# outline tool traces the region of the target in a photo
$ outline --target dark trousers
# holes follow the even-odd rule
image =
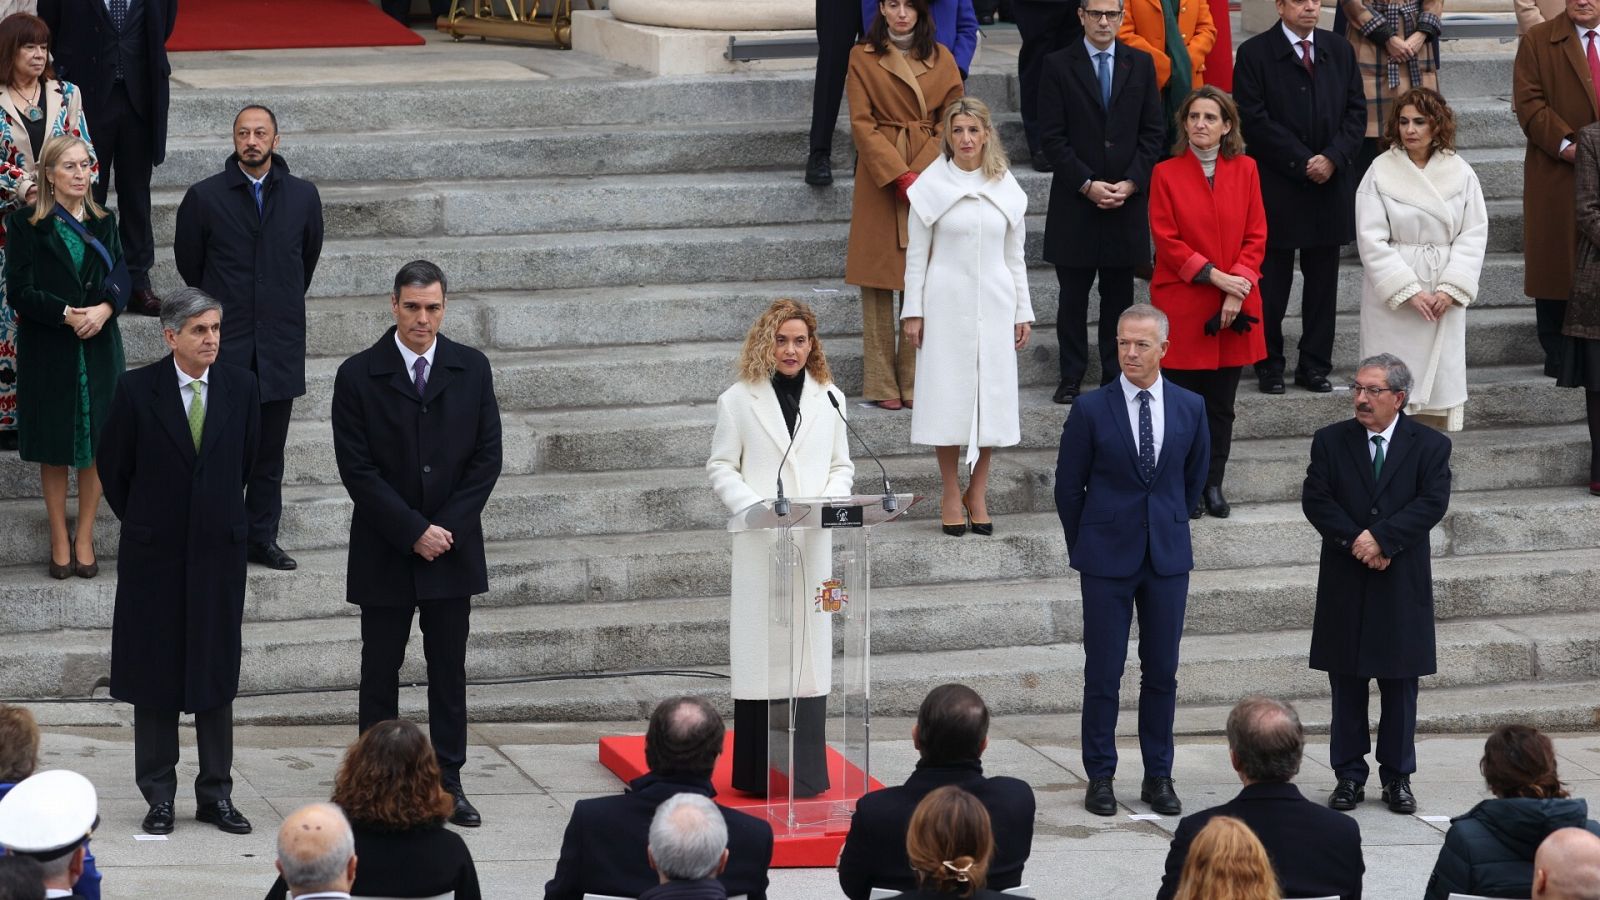
[[[769,753],[770,741],[785,741],[789,723],[789,705],[787,701],[735,700],[734,740],[732,766],[732,786],[741,792],[762,796],[769,794],[769,775],[780,784],[782,778],[773,771]],[[826,753],[826,696],[797,699],[795,706],[793,754],[794,794],[798,797],[811,796],[828,791],[830,784]]]
[[[1556,377],[1560,375],[1564,342],[1561,330],[1566,308],[1566,300],[1535,299],[1536,327],[1538,340],[1544,355],[1544,374],[1548,377]]]
[[[382,11],[403,24],[408,24],[413,4],[412,0],[382,0]],[[448,15],[451,7],[450,0],[430,0],[429,7],[431,15],[436,18]]]
[[[1329,673],[1332,698],[1330,729],[1330,765],[1336,777],[1365,785],[1370,771],[1364,756],[1371,750],[1368,713],[1369,677]],[[1376,754],[1379,765],[1380,783],[1386,785],[1397,777],[1411,775],[1417,770],[1414,744],[1419,678],[1406,678],[1378,678],[1380,709]]]
[[[1210,461],[1206,487],[1218,487],[1222,484],[1231,448],[1231,441],[1235,418],[1235,401],[1242,370],[1240,366],[1214,370],[1184,370],[1164,369],[1161,373],[1175,384],[1200,395],[1204,400],[1210,435]]]
[[[1331,359],[1334,341],[1340,247],[1336,245],[1299,248],[1300,268],[1303,278],[1301,311],[1302,327],[1296,372],[1312,375],[1328,375],[1332,370]],[[1256,371],[1282,373],[1287,371],[1282,324],[1287,312],[1296,250],[1268,247],[1262,267],[1260,284],[1267,351],[1266,359],[1256,364]]]
[[[852,0],[816,0],[815,10],[818,51],[814,86],[812,121],[808,148],[814,151],[827,151],[831,149],[844,89],[850,52],[861,33],[861,4]]]
[[[1088,360],[1087,325],[1089,291],[1098,274],[1099,284],[1099,307],[1097,337],[1097,348],[1100,365],[1100,385],[1114,381],[1120,372],[1116,351],[1117,317],[1133,303],[1133,267],[1072,267],[1057,265],[1056,270],[1060,291],[1057,319],[1057,334],[1060,350],[1060,378],[1063,383],[1078,385],[1086,375]]]
[[[1082,25],[1077,16],[1078,4],[1069,0],[1013,0],[1011,5],[1013,17],[1021,39],[1018,61],[1020,109],[1030,153],[1039,154],[1041,141],[1037,123],[1037,100],[1043,58],[1051,53],[1068,46],[1072,41],[1083,37]]]
[[[136,783],[147,804],[153,806],[159,803],[175,801],[177,786],[176,766],[179,760],[178,711],[134,705],[134,760]],[[232,703],[195,714],[199,770],[195,783],[196,803],[208,804],[231,799],[231,767],[233,752]]]
[[[106,104],[92,119],[91,136],[99,167],[99,177],[92,190],[97,202],[104,205],[113,179],[116,187],[118,223],[123,252],[135,290],[150,288],[149,272],[154,260],[154,244],[151,220],[151,182],[153,170],[152,136],[149,124],[135,109],[122,82],[116,82]]]
[[[249,525],[249,541],[256,543],[274,543],[277,539],[282,511],[282,487],[285,465],[285,447],[292,411],[293,399],[261,403],[259,440],[255,462],[247,481],[245,501]]]
[[[1138,713],[1138,733],[1146,778],[1172,775],[1176,680],[1189,577],[1188,573],[1166,576],[1155,574],[1147,556],[1139,571],[1125,578],[1106,578],[1080,573],[1083,610],[1084,690],[1081,723],[1082,758],[1087,778],[1111,777],[1115,774],[1118,760],[1115,738],[1121,682],[1125,665],[1132,617],[1137,612],[1139,627],[1138,651],[1141,674]]]
[[[361,732],[379,722],[398,718],[399,672],[405,656],[414,608],[419,610],[427,672],[430,738],[440,767],[443,785],[449,789],[460,790],[460,771],[466,759],[467,731],[465,658],[470,625],[470,598],[433,600],[411,607],[362,605],[361,610],[361,677],[358,701],[358,719]]]

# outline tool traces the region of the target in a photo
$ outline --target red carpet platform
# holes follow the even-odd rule
[[[167,44],[168,51],[198,51],[297,48],[421,45],[425,40],[383,13],[371,0],[183,0],[172,35]]]
[[[834,787],[826,793],[796,802],[797,819],[822,823],[814,826],[799,825],[791,831],[780,817],[775,821],[767,809],[767,799],[737,793],[730,785],[733,732],[729,731],[713,776],[713,785],[717,791],[716,802],[720,805],[768,819],[773,825],[775,842],[772,866],[776,868],[831,868],[835,865],[848,830],[851,802],[840,786],[849,783],[860,783],[863,776],[860,769],[842,757],[830,746],[827,751],[830,780]],[[600,738],[599,762],[627,783],[647,773],[643,735]],[[884,786],[874,778],[867,781],[867,791]]]

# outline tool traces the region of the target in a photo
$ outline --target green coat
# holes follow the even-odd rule
[[[76,269],[51,217],[31,225],[32,207],[26,207],[6,217],[5,300],[17,312],[17,411],[20,455],[23,460],[53,465],[71,465],[78,393],[77,346],[83,344],[90,399],[90,447],[97,447],[117,381],[126,366],[116,313],[94,337],[82,342],[64,322],[64,307],[88,307],[102,301],[106,265],[92,248],[85,247],[83,270]],[[90,218],[85,227],[117,258],[122,253],[114,216],[109,213],[101,219]]]

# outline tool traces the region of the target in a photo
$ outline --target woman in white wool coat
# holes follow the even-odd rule
[[[714,491],[730,513],[740,513],[774,496],[781,462],[785,497],[794,498],[850,496],[854,475],[843,415],[845,395],[833,385],[811,308],[795,300],[779,299],[762,314],[748,332],[738,365],[740,380],[719,397],[717,422],[706,468]],[[746,532],[733,535],[730,622],[731,691],[735,704],[733,787],[758,796],[767,793],[769,700],[798,696],[794,759],[796,795],[819,793],[828,787],[824,744],[825,704],[831,685],[831,614],[813,609],[812,601],[831,572],[831,535],[821,529],[803,531],[803,579],[792,586],[793,658],[797,660],[798,677],[793,685],[772,684],[768,658],[769,557],[777,532]],[[838,413],[829,401],[830,393],[839,404]]]
[[[1467,392],[1465,311],[1477,296],[1489,225],[1482,191],[1475,173],[1454,151],[1455,119],[1443,97],[1429,88],[1416,88],[1401,96],[1392,107],[1383,137],[1388,149],[1377,157],[1361,183],[1356,196],[1357,242],[1364,270],[1363,296],[1360,315],[1361,357],[1391,352],[1405,362],[1416,379],[1405,410],[1451,432],[1462,429]]]
[[[911,441],[934,446],[942,479],[941,514],[944,533],[960,537],[970,525],[975,534],[992,535],[993,525],[985,499],[993,448],[1020,443],[1017,352],[1027,346],[1033,320],[1024,255],[1026,196],[1012,175],[985,103],[965,97],[947,105],[941,132],[942,152],[909,189],[910,215],[902,322],[905,335],[919,349],[916,372],[919,401],[912,411]],[[958,453],[964,443],[971,472],[967,492],[959,490]]]

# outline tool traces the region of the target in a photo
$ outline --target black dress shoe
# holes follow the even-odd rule
[[[1204,491],[1202,497],[1202,502],[1208,515],[1218,518],[1226,518],[1230,515],[1231,507],[1222,492],[1220,486],[1207,486]]]
[[[165,801],[152,805],[149,809],[141,824],[142,831],[149,834],[162,835],[173,833],[174,828],[174,809],[172,801]]]
[[[201,804],[197,809],[195,816],[197,821],[214,825],[220,830],[232,834],[249,834],[252,830],[252,824],[227,799],[208,804]]]
[[[831,171],[831,153],[827,150],[812,150],[808,157],[805,179],[806,183],[813,186],[826,186],[831,185],[833,178]]]
[[[0,451],[17,451],[19,448],[19,441],[18,432],[14,429],[0,430]]]
[[[1346,811],[1352,810],[1365,799],[1364,787],[1351,779],[1339,779],[1328,800],[1329,807],[1335,810]]]
[[[1078,384],[1062,381],[1058,385],[1052,397],[1053,402],[1057,404],[1071,404],[1079,395],[1080,389]]]
[[[1391,812],[1402,814],[1413,814],[1417,808],[1417,802],[1410,786],[1408,777],[1399,777],[1382,786],[1382,798]]]
[[[453,791],[454,801],[454,807],[449,819],[452,824],[463,827],[479,827],[482,823],[481,815],[460,790]]]
[[[1203,517],[1206,511],[1206,502],[1203,496],[1189,513],[1191,520],[1197,520]]]
[[[1332,391],[1332,386],[1326,375],[1297,372],[1294,378],[1295,384],[1315,393],[1328,393]]]
[[[1281,372],[1270,371],[1257,374],[1259,390],[1262,394],[1281,395],[1286,392],[1285,382]]]
[[[128,302],[128,307],[131,311],[148,316],[160,316],[160,299],[150,288],[142,288],[134,291]]]
[[[1141,801],[1148,803],[1154,812],[1163,815],[1175,816],[1181,814],[1182,808],[1181,802],[1175,793],[1173,779],[1167,776],[1145,777],[1141,785]]]
[[[1113,779],[1108,777],[1091,779],[1087,788],[1084,803],[1085,809],[1093,814],[1103,816],[1113,816],[1117,810],[1117,804],[1112,785]]]
[[[1048,173],[1053,171],[1053,165],[1041,150],[1031,153],[1031,165],[1034,170],[1040,172]]]
[[[261,564],[273,569],[283,571],[296,570],[297,562],[291,557],[275,541],[266,543],[260,542],[251,542],[248,549],[248,558],[250,562]]]

